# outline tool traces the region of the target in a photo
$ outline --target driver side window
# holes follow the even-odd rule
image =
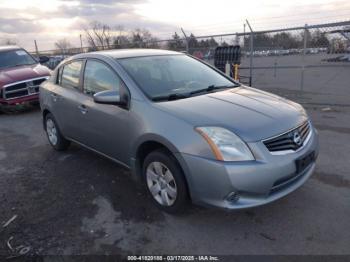
[[[74,61],[65,65],[61,68],[59,70],[60,77],[59,78],[59,85],[66,88],[79,89],[79,82],[80,74],[82,66],[82,61]]]
[[[94,94],[102,91],[113,90],[120,92],[121,81],[114,71],[103,63],[95,60],[88,60],[85,67],[84,77],[83,92],[89,95],[94,95]]]

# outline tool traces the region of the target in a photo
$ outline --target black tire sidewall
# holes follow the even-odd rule
[[[171,153],[165,150],[156,150],[147,155],[144,161],[142,171],[143,178],[143,182],[145,186],[148,193],[157,207],[166,212],[174,214],[177,213],[183,213],[188,205],[189,200],[189,196],[187,186],[183,172],[177,161],[174,156],[171,155]],[[164,206],[160,204],[155,200],[148,187],[147,182],[146,174],[146,170],[148,166],[151,162],[160,162],[164,164],[171,172],[175,180],[177,188],[177,198],[172,206]]]

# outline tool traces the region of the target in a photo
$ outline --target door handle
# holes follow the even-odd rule
[[[58,95],[54,93],[51,93],[51,96],[54,102],[56,102],[58,99]]]
[[[78,106],[78,107],[82,114],[86,114],[88,112],[88,108],[84,105],[82,105]]]

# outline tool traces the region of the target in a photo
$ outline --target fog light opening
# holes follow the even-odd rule
[[[232,192],[228,194],[226,198],[227,201],[233,203],[237,202],[238,201],[240,197],[238,193],[236,192]]]

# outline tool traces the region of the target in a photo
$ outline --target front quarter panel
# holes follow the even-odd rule
[[[131,122],[130,134],[127,135],[132,141],[129,154],[130,156],[130,165],[134,179],[139,182],[142,174],[138,168],[141,167],[137,159],[137,152],[140,146],[145,142],[151,141],[160,143],[170,150],[179,163],[183,170],[189,189],[191,195],[195,186],[191,172],[182,156],[183,154],[190,155],[201,156],[208,159],[214,159],[214,156],[209,146],[199,133],[196,132],[193,125],[168,113],[158,109],[155,105],[149,102],[145,101],[132,100],[132,113],[130,116],[133,118]]]
[[[132,129],[137,133],[133,135],[137,138],[132,148],[131,153],[134,157],[139,145],[148,140],[157,138],[161,142],[168,144],[171,151],[195,155],[199,155],[206,158],[212,158],[214,157],[209,146],[205,141],[200,134],[195,131],[193,124],[187,122],[167,112],[161,110],[151,103],[138,101],[133,101],[133,110],[136,115],[134,126]]]

